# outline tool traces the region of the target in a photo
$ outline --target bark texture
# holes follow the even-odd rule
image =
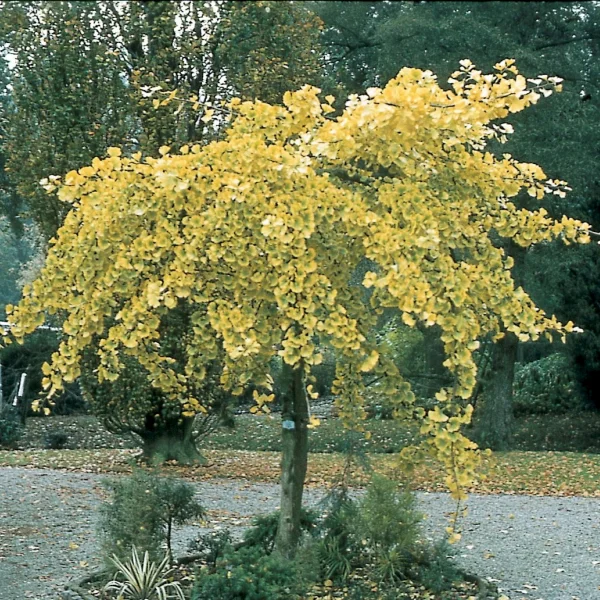
[[[506,334],[504,338],[500,339],[493,348],[493,355],[489,378],[485,384],[481,405],[478,409],[476,428],[476,437],[480,446],[494,450],[506,450],[510,448],[513,429],[513,410],[512,403],[514,374],[518,348],[518,339],[512,334]]]
[[[143,456],[149,462],[154,464],[172,460],[184,465],[205,463],[205,459],[197,449],[193,430],[194,418],[182,418],[160,423],[157,427],[150,428],[138,433],[142,440]]]
[[[289,558],[294,557],[300,538],[301,533],[300,522],[304,484],[307,468],[308,442],[308,424],[309,418],[305,376],[303,366],[301,365],[293,371],[290,393],[284,397],[282,411],[282,457],[281,490],[280,519],[275,544],[276,551]]]
[[[513,385],[515,369],[519,350],[519,342],[516,336],[507,332],[504,337],[495,344],[493,350],[490,373],[483,387],[482,403],[478,410],[476,425],[476,439],[480,446],[494,450],[507,450],[511,447],[514,420],[513,413]],[[526,266],[527,249],[519,246],[511,240],[507,240],[505,244],[505,252],[514,259],[512,274],[516,287],[523,285]]]

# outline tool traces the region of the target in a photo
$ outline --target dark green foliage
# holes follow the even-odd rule
[[[150,474],[140,470],[135,470],[131,477],[106,481],[105,485],[112,493],[112,502],[105,504],[101,507],[100,533],[102,538],[103,557],[110,567],[108,560],[113,554],[124,560],[130,555],[132,547],[136,546],[140,552],[148,551],[152,559],[156,560],[165,553],[160,550],[164,537],[162,519],[156,503],[156,496],[153,489],[154,479]]]
[[[108,481],[104,483],[113,493],[112,502],[104,505],[101,509],[100,531],[103,542],[103,555],[106,560],[114,554],[124,560],[130,555],[132,546],[136,546],[140,552],[148,551],[152,559],[156,560],[164,555],[163,545],[171,554],[171,538],[173,524],[182,524],[203,514],[203,509],[194,499],[194,488],[186,483],[169,478],[161,478],[152,473],[139,469],[135,469],[130,477]]]
[[[6,154],[10,180],[27,203],[28,213],[39,225],[47,240],[54,235],[69,207],[52,195],[48,195],[38,183],[42,177],[64,173],[89,162],[93,157],[103,153],[107,146],[119,144],[133,134],[134,122],[125,115],[132,110],[128,107],[127,88],[122,78],[123,68],[118,54],[108,52],[107,35],[98,35],[98,25],[103,9],[97,2],[12,2],[1,7],[0,40],[10,48],[16,63],[11,73],[11,103],[4,105],[3,116],[6,131],[2,141]]]
[[[65,448],[68,442],[68,434],[63,431],[51,431],[46,434],[44,442],[47,449],[61,449]]]
[[[306,84],[321,86],[323,71],[320,63],[319,44],[321,21],[305,7],[304,3],[260,1],[256,2],[223,2],[219,8],[221,29],[219,42],[216,48],[217,63],[226,66],[228,82],[234,86],[236,95],[245,100],[257,98],[265,102],[276,104],[281,102],[284,92],[290,89],[297,89]]]
[[[303,596],[306,587],[298,573],[295,563],[275,553],[268,555],[257,545],[228,551],[222,560],[218,561],[215,572],[206,574],[200,573],[192,594],[192,600],[286,600]]]
[[[222,558],[226,552],[233,545],[233,539],[229,530],[214,530],[205,534],[190,542],[189,549],[193,553],[201,555],[209,570],[213,571],[216,569],[218,560]]]
[[[324,577],[345,581],[354,569],[368,567],[378,581],[391,585],[410,575],[410,570],[419,559],[422,548],[419,541],[421,514],[416,511],[416,497],[408,491],[400,490],[395,482],[380,476],[374,476],[364,496],[358,503],[351,499],[344,487],[328,498],[329,509],[321,525],[320,554]]]
[[[326,499],[327,510],[320,528],[322,537],[319,543],[319,556],[321,564],[323,578],[329,578],[334,580],[345,581],[351,573],[353,565],[355,537],[354,533],[358,510],[355,502],[349,497],[347,488],[343,487],[334,490]]]
[[[59,332],[49,329],[40,329],[28,336],[23,344],[11,343],[0,350],[0,361],[3,367],[2,372],[2,384],[6,394],[13,394],[18,387],[22,373],[27,373],[25,393],[25,398],[29,405],[42,391],[42,365],[51,360],[52,353],[57,351],[59,343]],[[84,412],[84,402],[77,384],[71,384],[53,400],[55,404],[52,408],[53,414],[65,415]]]
[[[420,539],[420,524],[423,517],[416,509],[416,499],[414,495],[398,486],[395,482],[380,476],[374,476],[365,495],[359,502],[351,498],[344,487],[335,490],[326,500],[327,510],[318,530],[318,546],[322,579],[329,578],[349,587],[349,598],[393,598],[404,597],[404,586],[411,582],[417,582],[436,594],[452,588],[452,584],[462,580],[461,574],[451,559],[449,547],[445,541],[433,546]],[[361,585],[361,578],[378,584],[377,594],[373,594],[372,585]]]
[[[168,477],[164,478],[156,478],[154,482],[154,493],[161,518],[168,554],[172,556],[171,542],[173,525],[182,525],[191,520],[203,517],[205,513],[203,508],[194,498],[195,493],[193,486],[185,482],[177,480],[173,478]]]
[[[586,409],[586,403],[579,395],[576,381],[568,359],[564,354],[557,353],[536,361],[522,365],[518,365],[515,374],[513,403],[515,415],[538,414],[562,414],[569,411]]]
[[[454,552],[446,540],[442,540],[430,549],[429,553],[425,553],[423,563],[419,569],[419,581],[429,590],[436,593],[440,593],[450,588],[452,584],[463,580],[463,575],[452,559]]]
[[[422,517],[416,510],[416,496],[405,490],[399,490],[397,483],[380,476],[374,476],[365,496],[359,504],[356,526],[358,537],[367,540],[367,547],[372,556],[374,569],[380,581],[392,582],[400,579],[407,575],[407,570],[414,560]]]
[[[278,511],[262,516],[256,517],[253,522],[253,527],[246,531],[243,538],[243,545],[246,547],[256,547],[261,548],[264,552],[269,553],[273,551],[280,516]],[[302,507],[301,512],[300,525],[302,531],[309,533],[315,528],[317,520],[317,514],[313,511]]]
[[[0,320],[6,321],[4,308],[6,304],[18,302],[20,295],[20,286],[24,279],[24,272],[35,251],[35,228],[28,225],[26,227],[10,210],[17,201],[8,181],[7,174],[4,170],[5,159],[0,146],[0,215],[6,215],[0,217]],[[0,105],[5,100],[0,89]],[[0,137],[2,134],[2,127],[0,123]]]
[[[583,411],[560,414],[525,415],[518,418],[513,439],[512,450],[527,451],[585,452],[590,453],[600,453],[600,413],[596,411]]]
[[[11,406],[5,406],[0,411],[0,447],[13,447],[15,443],[19,440],[23,432],[23,429],[19,412]]]

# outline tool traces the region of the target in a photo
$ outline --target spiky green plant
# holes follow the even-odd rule
[[[119,600],[167,600],[172,597],[181,600],[186,600],[179,582],[170,582],[166,580],[172,570],[169,566],[169,555],[165,556],[160,563],[150,561],[149,552],[145,552],[141,561],[135,545],[132,549],[132,556],[125,564],[115,554],[111,560],[118,570],[115,574],[115,579],[106,584],[105,591],[117,591]],[[123,581],[116,578],[121,577]]]

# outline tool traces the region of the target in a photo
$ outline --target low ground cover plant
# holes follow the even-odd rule
[[[137,550],[134,545],[130,559],[124,562],[120,560],[115,556],[112,561],[117,570],[115,578],[107,583],[104,591],[115,591],[119,600],[166,600],[171,597],[180,600],[186,600],[180,582],[169,581],[172,570],[169,566],[169,556],[167,555],[158,563],[151,561],[148,552],[144,552],[143,559],[139,557]]]

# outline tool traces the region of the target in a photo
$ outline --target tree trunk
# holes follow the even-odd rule
[[[508,333],[494,345],[489,379],[485,384],[480,406],[478,412],[475,430],[475,436],[480,446],[494,450],[506,450],[510,448],[513,425],[513,415],[512,400],[514,372],[518,349],[518,340],[515,335]]]
[[[149,462],[154,464],[172,460],[176,461],[180,464],[203,464],[206,460],[197,449],[193,433],[194,418],[189,417],[180,418],[157,424],[152,430],[148,428],[139,434],[142,439],[143,456]]]
[[[494,345],[489,379],[484,383],[481,404],[476,415],[475,437],[480,446],[500,451],[510,449],[513,427],[513,384],[515,369],[518,353],[519,342],[516,336],[510,333],[506,332],[504,337]],[[507,240],[504,245],[506,253],[513,258],[512,276],[516,287],[523,285],[526,266],[526,259],[527,249],[519,246],[512,240]]]
[[[308,442],[308,404],[306,392],[305,377],[303,365],[301,363],[293,372],[291,392],[283,398],[282,417],[282,461],[280,518],[275,543],[275,550],[288,558],[293,558],[295,554],[301,534],[300,523],[304,482],[307,468]]]
[[[428,377],[424,381],[423,385],[424,395],[427,398],[433,398],[447,378],[449,381],[449,371],[443,364],[446,359],[443,342],[441,340],[439,331],[437,327],[422,327],[421,331],[424,337],[425,367],[425,373]]]

